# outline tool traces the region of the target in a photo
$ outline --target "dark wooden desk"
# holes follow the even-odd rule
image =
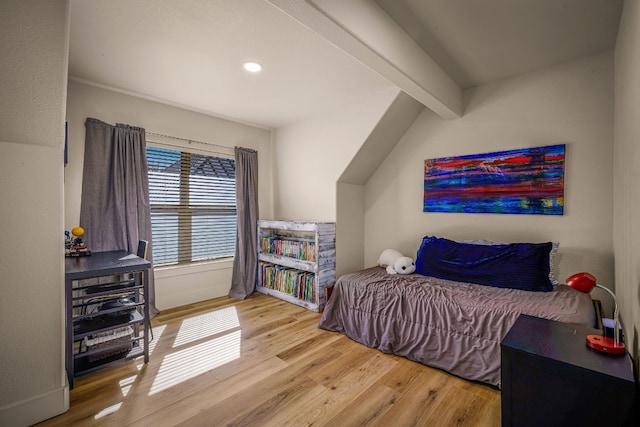
[[[585,337],[589,334],[599,334],[598,330],[529,316],[521,315],[507,334],[501,344],[501,401],[503,426],[625,426],[634,399],[635,387],[632,364],[628,355],[615,356],[601,353],[586,346]]]
[[[148,347],[150,322],[148,298],[148,274],[144,274],[151,266],[151,262],[125,251],[95,252],[90,256],[65,258],[65,288],[66,310],[66,368],[70,388],[73,388],[73,380],[76,372],[74,368],[74,300],[79,299],[74,294],[74,281],[109,276],[121,275],[129,273],[141,276],[143,300],[139,303],[142,308],[144,331],[142,353],[147,364],[149,356]],[[129,290],[141,287],[133,285],[129,286],[124,285],[118,289]],[[103,296],[109,292],[96,292],[96,297]],[[103,311],[103,313],[117,312],[117,309]]]

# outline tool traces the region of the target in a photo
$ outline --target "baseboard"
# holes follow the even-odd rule
[[[69,388],[67,383],[65,386],[47,393],[7,406],[0,408],[0,425],[4,427],[16,427],[29,426],[66,412],[69,408]]]

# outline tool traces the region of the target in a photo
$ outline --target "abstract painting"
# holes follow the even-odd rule
[[[565,144],[479,154],[425,160],[423,212],[499,213],[504,214],[531,214],[562,215],[564,207],[564,176]]]

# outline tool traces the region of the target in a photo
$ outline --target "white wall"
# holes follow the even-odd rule
[[[336,240],[336,278],[346,273],[363,269],[364,263],[364,185],[338,182],[337,189]]]
[[[627,338],[627,344],[638,368],[639,344],[638,335],[640,328],[640,259],[638,255],[640,251],[640,193],[638,182],[640,175],[640,122],[639,118],[640,106],[640,2],[627,0],[624,5],[615,53],[614,179],[614,239],[616,280],[615,289],[620,303],[622,320]]]
[[[261,215],[268,216],[273,215],[271,183],[271,131],[194,112],[71,80],[68,89],[67,116],[69,127],[69,161],[65,169],[65,228],[69,229],[79,223],[85,129],[84,124],[86,118],[91,117],[113,124],[122,123],[143,127],[145,131],[199,141],[208,142],[227,147],[240,146],[257,150],[259,161],[259,207]],[[232,261],[218,261],[185,267],[167,267],[155,269],[156,305],[160,310],[227,295],[230,288],[232,267]],[[184,147],[188,143],[164,139],[158,142],[171,142]],[[194,148],[201,150],[217,149],[195,143]],[[159,138],[149,137],[150,142]]]
[[[558,241],[560,245],[559,279],[563,280],[571,274],[581,271],[590,271],[605,285],[613,287],[612,196],[613,82],[613,57],[611,52],[571,62],[533,73],[468,90],[464,93],[466,110],[463,118],[446,121],[426,109],[365,186],[365,265],[374,265],[381,251],[386,248],[394,248],[414,258],[423,236],[428,234],[457,239],[485,239],[507,242],[523,241],[532,242]],[[565,214],[561,216],[526,215],[422,213],[424,159],[566,143],[565,184]]]
[[[388,89],[334,111],[289,125],[277,129],[275,133],[274,162],[274,219],[285,220],[336,221],[336,182],[354,156],[398,94],[398,89]],[[262,219],[273,219],[267,217],[261,213]]]
[[[403,92],[399,92],[375,126],[339,178],[336,189],[337,194],[336,217],[336,276],[362,269],[364,265],[364,185],[381,164],[411,126],[425,107],[421,104]]]
[[[63,203],[63,141],[69,29],[68,22],[68,2],[64,0],[2,1],[0,17],[0,175],[0,233],[3,237],[0,249],[0,344],[0,426],[29,425],[64,412],[69,405],[64,364],[64,356]]]

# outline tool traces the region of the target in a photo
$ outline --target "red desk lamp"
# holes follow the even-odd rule
[[[566,280],[567,285],[583,293],[589,293],[596,287],[603,289],[611,295],[615,304],[614,317],[614,339],[600,335],[587,335],[586,342],[589,347],[602,352],[612,354],[623,354],[626,352],[624,343],[620,342],[619,331],[619,307],[615,294],[607,288],[601,285],[597,284],[596,278],[592,275],[585,272],[581,272],[573,275]]]

